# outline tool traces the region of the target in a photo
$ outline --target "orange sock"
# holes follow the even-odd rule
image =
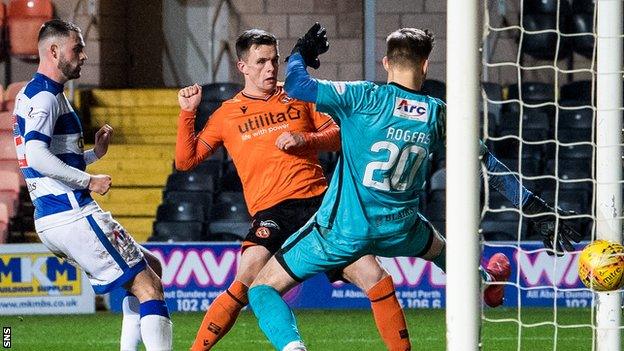
[[[228,289],[217,297],[210,306],[205,315],[194,342],[191,348],[192,351],[203,351],[210,350],[230,329],[234,324],[238,316],[241,309],[248,304],[248,300],[247,295],[248,287],[239,281],[234,281]]]
[[[383,340],[389,351],[404,351],[411,350],[411,345],[404,315],[400,305],[396,297],[392,277],[388,276],[381,280],[366,292],[371,302],[371,306],[376,325]]]

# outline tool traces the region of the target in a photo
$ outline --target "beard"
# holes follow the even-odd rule
[[[80,77],[80,70],[81,70],[80,66],[76,64],[74,67],[71,62],[65,60],[63,56],[61,56],[60,58],[59,56],[59,61],[57,67],[63,74],[68,80],[75,79]]]

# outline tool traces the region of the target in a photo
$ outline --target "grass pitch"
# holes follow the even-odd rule
[[[551,309],[525,309],[519,315],[517,309],[485,309],[486,320],[482,325],[482,350],[524,350],[528,351],[543,350],[563,350],[568,351],[592,349],[591,309],[558,309],[556,313]],[[121,322],[121,314],[99,312],[93,315],[34,316],[0,316],[0,326],[12,328],[12,350],[118,350],[118,340]],[[317,310],[296,310],[296,314],[303,338],[310,350],[351,351],[386,350],[376,331],[370,310],[327,311]],[[406,314],[413,350],[445,351],[445,310],[421,309],[417,310],[406,310]],[[236,324],[213,350],[273,350],[258,327],[254,316],[248,311],[243,311]],[[174,350],[188,350],[204,313],[176,313],[171,316],[174,324]],[[555,328],[555,321],[560,326]],[[576,327],[572,325],[585,325]]]

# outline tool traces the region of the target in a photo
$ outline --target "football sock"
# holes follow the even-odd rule
[[[371,306],[376,325],[383,340],[388,350],[393,351],[403,351],[410,350],[411,346],[405,319],[402,309],[396,297],[395,290],[391,276],[387,276],[381,280],[366,292],[371,302]]]
[[[122,302],[122,309],[123,313],[121,334],[120,339],[120,351],[136,351],[141,340],[140,317],[139,308],[140,302],[132,293],[127,292]]]
[[[167,351],[172,350],[172,323],[169,317],[167,306],[163,300],[149,300],[140,304],[140,313],[141,317],[140,321],[141,325],[141,333],[146,351]]]
[[[231,328],[234,324],[242,308],[247,305],[248,301],[247,295],[248,287],[240,281],[234,281],[227,290],[219,295],[212,303],[206,312],[191,349],[193,351],[201,351],[210,350]]]
[[[301,338],[298,331],[295,318],[293,313],[277,291],[272,287],[265,285],[260,285],[250,289],[248,294],[250,305],[258,321],[259,326],[269,340],[277,350],[283,350],[285,346],[297,341],[301,342]]]

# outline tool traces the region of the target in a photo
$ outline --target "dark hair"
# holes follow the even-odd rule
[[[259,29],[250,29],[245,31],[237,38],[235,46],[236,46],[236,52],[238,60],[243,60],[247,54],[252,45],[270,45],[275,46],[277,45],[277,41],[276,37],[272,34],[266,31]]]
[[[78,33],[82,33],[79,27],[73,23],[65,21],[58,19],[54,19],[46,22],[42,25],[38,35],[38,43],[50,37],[59,36],[68,37],[72,31]]]
[[[386,39],[387,49],[386,55],[390,63],[402,66],[414,66],[427,59],[433,48],[434,44],[434,35],[427,29],[423,30],[414,28],[402,28],[391,33]]]

